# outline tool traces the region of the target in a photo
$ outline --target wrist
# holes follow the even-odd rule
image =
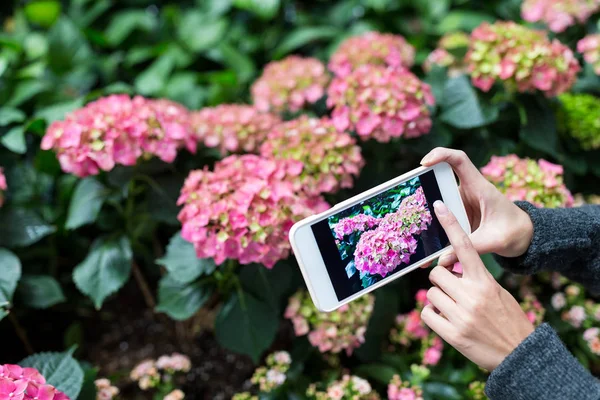
[[[510,253],[510,257],[518,257],[524,254],[528,249],[532,241],[534,227],[529,214],[517,206],[515,206],[517,213],[515,220],[517,222],[513,225],[516,227],[511,236]]]

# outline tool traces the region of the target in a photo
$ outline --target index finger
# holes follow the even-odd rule
[[[463,267],[463,276],[472,276],[477,275],[485,271],[485,267],[478,253],[474,247],[469,237],[452,213],[442,201],[438,200],[433,204],[436,215],[439,221],[447,235],[455,253],[458,259],[461,263]]]
[[[451,165],[451,166],[458,176],[461,182],[477,183],[477,179],[485,179],[471,161],[464,151],[439,147],[432,150],[422,159],[421,164],[424,166],[430,166],[442,162],[446,162]]]

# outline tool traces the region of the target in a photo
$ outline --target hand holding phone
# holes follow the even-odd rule
[[[440,163],[430,167],[421,167],[338,204],[324,213],[310,217],[295,224],[290,231],[290,241],[315,306],[322,311],[330,311],[405,274],[438,257],[448,248],[449,241],[432,208],[435,200],[442,200],[451,209],[464,229],[470,232],[469,222],[459,194],[457,183],[451,168],[447,163]]]

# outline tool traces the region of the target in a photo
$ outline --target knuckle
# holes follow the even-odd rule
[[[445,267],[439,266],[437,266],[431,270],[429,276],[430,281],[436,283],[434,282],[438,282],[441,273],[443,273],[444,272],[440,270]],[[433,289],[432,287],[430,290]]]
[[[432,301],[432,298],[434,298],[436,293],[436,287],[432,287],[427,291],[426,296],[428,300]]]
[[[469,250],[473,249],[473,245],[469,237],[465,234],[462,237],[461,243],[460,245],[463,250]]]

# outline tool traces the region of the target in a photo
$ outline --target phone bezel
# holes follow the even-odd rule
[[[291,228],[289,235],[290,242],[304,279],[312,299],[318,310],[325,312],[330,312],[355,299],[403,276],[425,264],[437,258],[450,249],[450,245],[414,264],[399,273],[395,273],[371,286],[360,291],[341,301],[338,300],[332,283],[311,228],[313,224],[323,220],[340,211],[370,198],[390,188],[427,172],[433,170],[438,185],[444,202],[453,213],[464,230],[470,234],[471,230],[467,215],[460,194],[454,173],[449,164],[442,162],[430,167],[420,167],[335,205],[331,209],[298,222]]]

